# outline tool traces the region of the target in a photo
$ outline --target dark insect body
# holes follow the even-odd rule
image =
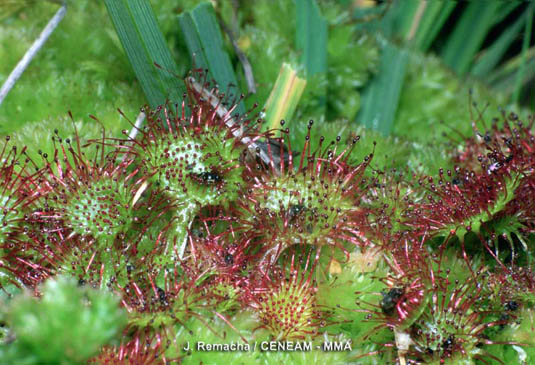
[[[205,172],[204,172],[193,175],[195,180],[196,180],[200,183],[207,185],[212,185],[220,183],[223,179],[221,175],[219,173],[212,171],[207,171]]]
[[[232,265],[234,262],[234,258],[232,254],[228,253],[226,254],[224,259],[226,264],[228,265]]]
[[[404,292],[402,288],[391,288],[387,293],[383,293],[383,298],[381,301],[381,308],[384,313],[389,315],[393,314],[395,308],[400,299]]]
[[[291,205],[289,209],[289,220],[291,221],[297,218],[301,213],[307,209],[305,206],[298,204],[294,204],[296,205]]]
[[[445,355],[446,354],[451,354],[453,350],[455,343],[455,339],[453,335],[450,335],[442,344],[442,349]]]
[[[504,309],[507,311],[515,311],[519,308],[519,304],[515,301],[510,301],[506,303],[505,302]]]

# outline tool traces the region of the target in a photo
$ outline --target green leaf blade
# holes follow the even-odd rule
[[[208,69],[211,77],[228,96],[238,96],[242,93],[239,88],[236,76],[229,56],[225,48],[220,28],[211,3],[205,2],[200,4],[191,11],[183,13],[179,17],[179,23],[185,38],[188,49],[196,67]],[[241,115],[245,113],[245,107],[241,101],[235,111]]]
[[[469,3],[455,27],[453,32],[448,39],[442,51],[442,56],[446,64],[459,74],[465,74],[469,69],[475,56],[494,22],[495,17],[501,5],[500,1],[474,1]]]
[[[428,50],[438,34],[440,30],[457,4],[455,1],[430,1],[427,2],[425,11],[422,18],[421,23],[415,36],[415,42],[419,49],[424,52]]]
[[[526,17],[520,17],[517,21],[503,32],[500,36],[485,52],[482,56],[471,69],[471,74],[481,77],[491,72],[499,62],[507,50],[515,39],[526,20]]]
[[[362,94],[362,106],[357,116],[357,122],[364,125],[369,128],[379,131],[385,135],[389,135],[392,131],[402,87],[404,82],[409,55],[408,50],[400,48],[385,40],[384,42],[378,74],[372,80]]]
[[[518,71],[515,84],[515,89],[513,95],[513,101],[518,103],[520,97],[520,93],[525,74],[528,68],[527,64],[527,54],[531,40],[533,27],[533,19],[535,12],[535,3],[532,2],[529,7],[525,14],[526,20],[523,42],[522,47],[521,60],[521,65]]]
[[[110,17],[129,60],[151,107],[163,104],[167,100],[174,102],[180,101],[185,90],[185,86],[180,78],[176,77],[177,68],[157,23],[153,10],[148,2],[141,0],[104,0]],[[162,69],[157,68],[155,64],[161,65]]]
[[[301,62],[304,66],[307,77],[311,76],[317,73],[326,72],[327,68],[327,21],[321,14],[317,3],[313,0],[296,0],[296,49],[301,52]]]
[[[279,75],[264,108],[266,111],[265,119],[270,129],[274,129],[279,127],[278,123],[282,120],[289,121],[292,117],[306,85],[306,79],[299,78],[295,69],[289,64],[284,63],[281,67]]]

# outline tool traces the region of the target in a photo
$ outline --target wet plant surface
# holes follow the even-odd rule
[[[96,82],[105,93],[93,96],[95,112],[85,121],[77,120],[90,106],[73,101],[73,112],[53,110],[64,114],[49,132],[41,103],[35,106],[36,124],[27,117],[17,128],[5,121],[17,116],[15,105],[33,97],[6,99],[9,110],[0,122],[0,311],[0,362],[8,364],[77,363],[111,364],[210,363],[393,364],[529,364],[535,362],[535,122],[532,111],[519,104],[501,110],[494,106],[510,97],[474,81],[472,92],[432,56],[410,54],[415,58],[397,70],[407,75],[392,119],[369,99],[383,72],[381,57],[393,51],[402,62],[405,51],[370,34],[371,21],[397,9],[375,2],[361,28],[346,19],[343,5],[301,7],[318,29],[316,43],[297,37],[297,52],[288,41],[288,34],[307,26],[299,16],[286,24],[280,15],[315,1],[289,3],[260,1],[235,13],[230,3],[216,6],[186,2],[183,9],[161,3],[155,9],[179,14],[183,33],[193,38],[189,25],[199,32],[199,19],[217,19],[222,28],[235,14],[245,14],[238,39],[229,38],[241,66],[243,57],[251,57],[258,93],[244,96],[235,91],[247,89],[247,71],[214,70],[210,52],[198,56],[200,66],[181,60],[175,65],[150,60],[157,81],[151,95],[143,75],[136,81],[122,69],[130,63],[139,71],[117,26],[113,5],[72,4],[105,15],[107,9],[118,32],[104,42],[125,46],[127,56],[109,56],[110,75]],[[112,117],[106,95],[114,81],[119,103],[126,104]],[[330,66],[322,66],[321,58],[306,55],[323,43]],[[180,86],[158,103],[153,103],[163,84]],[[128,98],[126,84],[139,82],[149,103],[141,107],[143,97],[137,88]],[[185,38],[169,54],[190,50],[192,38]],[[444,54],[443,59],[458,74],[465,66]],[[67,21],[68,29],[92,28],[81,19]],[[358,54],[362,63],[347,64],[343,52]],[[169,19],[158,14],[162,29],[171,28]],[[474,60],[473,75],[488,67]],[[40,73],[38,95],[49,81]],[[82,74],[74,77],[87,83],[94,75]],[[300,60],[282,67],[278,76],[280,60]],[[104,72],[105,66],[93,63],[88,69]],[[36,12],[32,7],[9,18]],[[89,52],[104,52],[91,42]],[[430,84],[441,86],[431,97]],[[237,83],[221,85],[232,76]],[[144,122],[134,122],[139,111]],[[19,94],[30,88],[23,82]],[[206,42],[201,31],[198,42]]]
[[[497,359],[491,348],[507,346],[529,352],[531,339],[519,340],[531,327],[535,282],[532,267],[533,239],[533,174],[535,167],[533,120],[522,121],[504,114],[501,123],[466,140],[464,148],[480,151],[479,157],[461,158],[452,150],[453,171],[440,169],[438,177],[373,168],[373,150],[359,163],[349,159],[360,137],[344,143],[340,137],[330,141],[316,134],[310,122],[303,149],[296,152],[288,143],[291,129],[282,129],[281,142],[273,149],[267,147],[268,162],[244,156],[259,152],[250,145],[278,131],[262,132],[242,116],[240,124],[229,123],[194,95],[176,111],[163,106],[152,112],[147,106],[148,123],[133,140],[101,137],[83,146],[77,136],[72,140],[55,135],[55,151],[51,156],[42,154],[40,163],[32,160],[8,138],[2,148],[2,283],[4,292],[14,285],[41,295],[46,280],[59,275],[74,278],[80,286],[117,294],[128,318],[119,344],[107,347],[94,361],[135,361],[143,362],[186,360],[194,354],[183,353],[181,346],[196,330],[187,323],[200,320],[222,343],[237,341],[352,341],[352,351],[347,352],[347,361],[396,358],[409,363]],[[360,316],[364,330],[356,331],[355,316]],[[251,317],[242,327],[235,318]],[[274,157],[287,150],[288,160]],[[311,139],[320,138],[316,148],[311,148]],[[215,317],[224,321],[213,328]],[[373,271],[365,267],[373,259]]]

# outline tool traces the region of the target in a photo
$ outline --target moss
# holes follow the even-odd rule
[[[533,361],[533,284],[530,257],[509,264],[506,249],[497,257],[525,276],[471,281],[475,271],[494,275],[499,266],[487,262],[479,246],[452,238],[444,249],[444,238],[454,226],[449,226],[428,240],[430,224],[407,225],[411,206],[440,195],[416,188],[412,174],[436,174],[439,168],[450,169],[454,152],[473,131],[471,121],[480,117],[470,105],[469,86],[475,102],[488,101],[493,111],[507,99],[473,80],[460,80],[435,57],[412,52],[392,134],[389,138],[351,123],[360,107],[360,92],[376,71],[379,53],[372,34],[357,31],[338,2],[324,1],[320,5],[329,25],[328,72],[310,78],[294,118],[287,121],[292,149],[302,153],[293,160],[320,151],[309,163],[327,169],[329,164],[355,169],[356,178],[347,196],[339,191],[345,180],[341,173],[323,181],[311,180],[313,168],[303,167],[304,177],[293,178],[291,170],[275,177],[242,163],[243,149],[223,124],[195,136],[200,127],[181,119],[174,129],[192,132],[175,134],[161,128],[156,111],[151,129],[140,131],[134,154],[141,155],[142,165],[129,167],[152,183],[137,190],[120,190],[120,207],[110,212],[94,205],[92,212],[79,207],[88,199],[85,188],[51,208],[65,208],[63,235],[85,234],[72,224],[87,217],[97,222],[113,217],[109,230],[89,232],[97,239],[90,245],[44,237],[28,249],[24,246],[8,259],[0,260],[0,298],[9,297],[17,288],[58,273],[122,292],[123,305],[131,311],[121,347],[106,347],[101,359],[115,359],[119,349],[143,359],[180,358],[187,364],[226,362],[230,364],[269,363],[350,363],[367,364],[394,363],[400,356],[393,331],[396,301],[410,279],[423,283],[424,272],[389,274],[380,259],[386,254],[392,267],[399,250],[416,250],[419,243],[430,255],[415,255],[401,266],[420,260],[436,272],[436,281],[415,288],[427,293],[403,328],[412,343],[407,360],[438,362],[444,357],[472,364],[487,352],[512,364]],[[82,144],[101,137],[104,126],[107,136],[121,137],[121,132],[132,127],[115,109],[119,106],[133,121],[145,99],[101,1],[79,0],[70,2],[67,16],[8,96],[1,109],[0,134],[13,134],[15,142],[29,147],[28,156],[39,165],[54,154],[53,129],[61,138],[75,140],[75,129]],[[47,285],[41,300],[22,294],[0,314],[0,357],[30,362],[83,362],[107,342],[125,321],[112,297],[60,279],[57,290]],[[298,65],[299,54],[295,49],[295,2],[262,0],[242,3],[234,20],[230,2],[212,2],[226,24],[240,29],[236,39],[251,63],[259,91],[245,101],[265,103],[283,61]],[[57,9],[57,3],[33,2],[16,8],[0,25],[0,80],[2,82]],[[513,194],[500,194],[494,206],[462,222],[483,235],[488,228],[533,251],[534,234],[518,235],[533,226],[530,216],[514,213]],[[261,257],[273,242],[292,242],[292,252],[305,252],[291,240],[298,237],[323,243],[322,255],[314,272],[298,256],[296,262],[310,284],[300,287],[290,278],[276,282],[270,296],[260,278],[271,277],[289,259],[287,255],[266,264]],[[312,351],[183,351],[185,344],[254,344],[275,339],[283,329],[279,318],[291,318],[302,307],[304,315],[291,330],[313,343]],[[162,1],[152,4],[182,76],[191,65],[175,16],[201,1],[187,0],[179,3]],[[0,201],[7,213],[0,217],[0,249],[15,223],[37,212],[30,206],[15,212],[2,191]],[[122,219],[136,218],[128,204],[134,192],[140,200],[142,214],[157,210],[153,220],[129,224]],[[316,348],[326,341],[353,341],[353,351],[326,352]],[[504,305],[514,300],[519,309],[507,310],[507,325],[488,324],[502,318]],[[105,232],[120,236],[122,247],[103,252],[110,242]],[[171,251],[190,242],[180,265]],[[166,188],[166,197],[151,206],[151,193]],[[247,90],[238,58],[232,59],[243,89]],[[450,356],[450,347],[464,344],[464,356]],[[504,190],[518,192],[513,179],[504,179]],[[253,312],[252,296],[258,298],[264,315]],[[497,345],[485,346],[493,341],[520,342],[525,346]],[[348,154],[340,152],[359,135],[360,139]],[[456,307],[455,295],[462,307],[457,316],[445,312]],[[403,249],[402,232],[415,238]],[[41,220],[38,228],[47,233],[59,233],[59,225],[49,232]],[[335,148],[340,158],[333,162],[326,151]],[[152,130],[167,136],[154,144]],[[315,118],[311,137],[305,121]],[[472,320],[490,329],[479,333]],[[366,160],[362,178],[356,165]],[[111,196],[100,185],[99,198]],[[458,343],[451,335],[460,328]],[[314,200],[306,206],[298,197]],[[475,301],[468,292],[485,298]],[[525,196],[529,197],[531,186],[527,182]],[[302,149],[309,137],[310,150]],[[321,319],[316,333],[314,319]],[[326,137],[320,150],[319,136]],[[255,219],[262,223],[250,229]],[[367,251],[355,245],[370,245]],[[39,268],[43,276],[33,278]],[[65,241],[70,250],[61,251]],[[534,152],[529,142],[525,151]],[[87,117],[94,114],[101,123]],[[50,255],[59,261],[46,261]]]
[[[434,56],[411,53],[408,65],[406,78],[402,89],[394,126],[394,134],[408,137],[415,140],[428,142],[434,139],[441,141],[448,141],[445,135],[458,139],[457,132],[467,136],[472,134],[471,120],[467,117],[473,109],[471,109],[469,92],[472,88],[472,98],[473,102],[489,103],[489,110],[497,110],[498,106],[505,106],[506,98],[499,93],[489,91],[485,86],[474,80],[462,80],[451,71],[444,66],[440,59]]]
[[[102,345],[112,342],[125,323],[125,315],[118,305],[118,299],[110,294],[83,287],[78,287],[73,280],[60,277],[49,281],[42,287],[43,297],[39,300],[28,294],[19,296],[7,306],[6,322],[14,335],[15,341],[8,345],[0,342],[0,356],[5,364],[37,364],[50,363],[73,364],[82,362],[97,354]]]
[[[339,119],[328,123],[322,122],[315,122],[312,128],[310,141],[311,147],[311,151],[315,151],[319,144],[320,137],[323,136],[327,144],[335,140],[339,135],[344,145],[352,142],[353,138],[359,137],[358,141],[353,148],[349,159],[351,163],[360,163],[364,161],[366,157],[373,153],[373,157],[371,161],[370,165],[377,169],[394,168],[402,168],[408,165],[413,166],[410,157],[414,150],[414,145],[408,138],[391,136],[387,137],[378,132],[371,130],[359,125],[351,124],[346,119]],[[307,124],[298,122],[290,125],[290,133],[289,137],[293,146],[303,146],[308,132]],[[294,149],[299,151],[298,147]]]
[[[112,134],[119,135],[121,130],[130,126],[121,119],[116,109],[120,107],[130,118],[135,119],[144,101],[144,97],[127,60],[109,19],[103,3],[86,0],[69,2],[67,14],[41,51],[37,55],[4,101],[0,115],[0,134],[9,134],[17,130],[27,123],[41,122],[51,129],[61,124],[68,111],[71,110],[76,120],[83,120],[85,125],[94,125],[94,121],[87,117],[91,114],[97,116]],[[0,57],[3,61],[0,65],[0,84],[4,81],[57,9],[57,4],[41,1],[24,7],[0,24]]]

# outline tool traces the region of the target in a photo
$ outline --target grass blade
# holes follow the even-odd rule
[[[428,1],[422,20],[415,37],[414,42],[420,50],[424,52],[428,50],[445,22],[457,4],[455,1]]]
[[[292,68],[289,64],[283,63],[280,70],[279,74],[264,108],[266,111],[265,119],[270,129],[278,128],[281,120],[289,121],[292,117],[296,107],[305,88],[307,81],[304,79],[298,77],[296,70]]]
[[[313,0],[296,0],[296,47],[298,51],[302,52],[301,57],[301,62],[304,66],[307,78],[317,73],[326,72],[327,66],[327,21],[321,14],[317,3]]]
[[[378,73],[371,81],[363,92],[361,109],[357,116],[357,121],[369,128],[380,131],[383,135],[388,135],[391,133],[402,87],[405,77],[409,54],[407,50],[401,49],[389,42],[383,40],[384,44],[382,48],[381,58]]]
[[[500,61],[503,56],[518,34],[527,19],[524,17],[520,17],[516,22],[505,30],[500,36],[483,54],[472,68],[471,73],[476,76],[483,76],[489,73]]]
[[[177,67],[171,56],[170,52],[157,23],[156,18],[149,2],[142,0],[105,0],[106,7],[128,58],[151,107],[163,104],[168,99],[173,102],[177,102],[182,99],[185,88],[183,81],[175,76],[177,72]],[[161,65],[162,69],[156,68],[155,63]]]
[[[393,22],[393,29],[394,33],[390,36],[398,36],[403,38],[407,40],[409,36],[415,20],[417,24],[420,20],[417,16],[418,9],[422,3],[421,1],[417,0],[405,0],[401,1],[398,1],[395,7],[394,6],[391,10],[394,15]]]
[[[533,21],[533,18],[535,14],[535,3],[532,2],[529,7],[525,14],[526,20],[522,50],[521,58],[522,62],[517,74],[514,93],[512,98],[514,102],[518,103],[522,86],[522,82],[527,68],[527,52],[530,45]]]
[[[511,95],[514,92],[518,74],[518,70],[519,70],[524,61],[526,70],[531,70],[535,69],[535,47],[533,47],[520,54],[508,61],[490,74],[486,79],[487,83],[497,90],[507,95]],[[531,74],[529,75],[524,75],[522,82],[523,85],[529,81]]]
[[[494,23],[494,19],[501,5],[500,1],[474,1],[469,2],[460,19],[455,26],[454,30],[448,39],[441,54],[446,64],[459,74],[463,74],[468,71],[475,55],[479,50],[487,34]]]
[[[198,35],[196,31],[196,26],[194,21],[190,13],[186,12],[179,16],[179,23],[191,57],[193,61],[196,68],[208,69],[211,77],[214,78],[212,74],[209,69],[209,64],[203,51],[203,46]]]
[[[229,96],[235,95],[239,96],[241,92],[238,87],[237,79],[228,54],[225,48],[220,28],[211,3],[206,2],[200,4],[191,11],[183,13],[179,17],[179,23],[191,56],[194,61],[196,67],[209,70],[210,77],[216,81],[222,91],[226,91]],[[240,103],[236,110],[240,114],[245,114],[245,109],[243,103]]]
[[[523,4],[525,2],[521,0],[514,0],[510,1],[503,1],[499,10],[494,19],[494,25],[498,24],[499,23],[504,20],[507,16],[519,6]]]
[[[391,38],[403,38],[409,41],[419,49],[426,51],[428,49],[456,4],[455,2],[447,1],[449,2],[419,0],[400,0],[390,3],[384,16],[378,17],[375,21],[371,21],[357,26],[358,29],[364,29],[371,33],[379,31],[385,36]],[[367,9],[362,9],[355,12],[357,16]]]

